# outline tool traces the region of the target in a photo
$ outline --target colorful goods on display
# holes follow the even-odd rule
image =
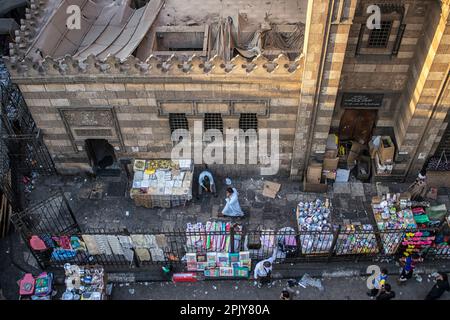
[[[328,253],[330,250],[334,239],[331,221],[331,207],[328,198],[324,202],[318,198],[316,201],[308,202],[300,202],[297,207],[297,217],[298,227],[300,234],[300,240],[302,253],[307,254],[319,254]]]
[[[127,261],[132,262],[135,254],[140,262],[145,262],[152,261],[161,262],[166,261],[166,257],[164,249],[168,249],[168,243],[166,235],[162,234],[153,235],[145,234],[133,234],[129,236],[118,235],[120,236],[112,235],[90,234],[92,235],[81,235],[86,245],[89,254],[93,256],[102,255],[110,256],[113,255],[121,257]]]
[[[428,250],[433,244],[435,239],[434,232],[428,231],[415,231],[413,232],[407,232],[401,244],[403,253],[406,256],[410,255],[415,253],[420,255]]]
[[[102,300],[106,299],[106,278],[103,267],[99,266],[82,266],[67,264],[65,264],[64,267],[66,279],[65,280],[66,289],[62,296],[62,300]]]
[[[39,276],[35,277],[29,273],[25,274],[23,278],[19,282],[19,290],[20,300],[25,300],[29,299],[34,300],[51,300],[53,289],[53,273],[42,272]]]
[[[130,193],[131,198],[134,199],[136,205],[150,208],[155,207],[164,207],[166,208],[180,205],[192,199],[193,168],[191,160],[135,160],[133,168],[134,172],[133,184]]]
[[[335,251],[337,255],[358,254],[374,254],[379,252],[376,237],[372,225],[368,224],[350,224],[343,227],[340,232],[336,243],[336,247]]]
[[[396,230],[413,230],[417,227],[411,207],[411,201],[407,195],[393,194],[387,194],[380,197],[373,197],[372,202],[372,208],[375,220],[377,224],[379,231],[381,231],[380,237],[383,245],[383,254],[392,254],[396,253],[400,244],[404,237],[405,232],[396,232]]]
[[[83,241],[81,241],[79,237],[75,236],[62,236],[40,235],[42,236],[33,235],[29,241],[30,246],[34,251],[39,252],[44,252],[51,251],[51,261],[69,261],[77,257],[78,261],[87,259],[87,254],[86,247]]]
[[[246,250],[241,252],[232,253],[224,252],[208,252],[204,254],[196,253],[186,253],[187,269],[189,271],[203,272],[205,277],[243,277],[247,278],[251,269],[251,264],[250,253]]]
[[[232,223],[219,221],[214,222],[208,221],[205,225],[202,223],[198,223],[194,224],[188,223],[186,229],[186,252],[204,252],[208,251],[223,252],[231,252],[231,237],[230,232],[232,227]],[[235,225],[234,230],[234,248],[238,249],[240,246],[242,230],[242,226],[238,225]]]

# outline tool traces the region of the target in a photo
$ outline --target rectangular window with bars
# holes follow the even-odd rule
[[[392,21],[382,21],[380,25],[380,29],[375,29],[371,30],[368,41],[368,47],[371,48],[386,48],[388,44],[392,26]]]
[[[204,130],[205,132],[210,129],[215,129],[220,130],[223,134],[223,124],[222,115],[219,113],[205,113],[204,118]]]
[[[169,116],[169,123],[171,131],[171,133],[178,129],[184,129],[189,130],[189,127],[187,119],[185,113],[170,113]]]
[[[244,132],[250,129],[254,129],[256,132],[258,129],[258,125],[257,114],[255,113],[242,113],[241,115],[240,113],[239,124],[239,128],[243,130]]]

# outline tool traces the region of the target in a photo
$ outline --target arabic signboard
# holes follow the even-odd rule
[[[352,108],[365,107],[380,108],[382,105],[384,94],[362,93],[344,93],[342,97],[341,106],[344,107]]]

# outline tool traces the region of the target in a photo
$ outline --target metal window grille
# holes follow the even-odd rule
[[[382,21],[380,25],[382,27],[379,29],[375,29],[371,30],[368,41],[368,47],[373,48],[386,48],[389,40],[389,38],[391,31],[392,25],[392,21]]]
[[[184,129],[189,130],[189,127],[188,122],[186,116],[186,114],[182,113],[170,113],[169,116],[169,121],[170,127],[172,134],[175,130],[180,129]]]
[[[220,113],[205,113],[204,120],[204,130],[206,131],[210,129],[215,129],[220,130],[223,134],[223,122],[222,117]]]
[[[258,129],[258,122],[256,113],[243,113],[240,115],[239,122],[239,128],[243,130],[244,132],[250,129],[254,129],[256,132]]]

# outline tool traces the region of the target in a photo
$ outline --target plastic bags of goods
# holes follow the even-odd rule
[[[66,286],[66,290],[62,296],[62,300],[100,300],[104,299],[105,285],[105,276],[103,267],[99,266],[87,267],[69,264],[65,264],[64,267],[66,278],[65,282]]]
[[[304,254],[327,253],[331,248],[334,236],[332,230],[330,205],[328,199],[324,201],[318,199],[311,202],[300,202],[297,207],[297,214],[298,226],[300,233],[300,239],[302,251]]]

